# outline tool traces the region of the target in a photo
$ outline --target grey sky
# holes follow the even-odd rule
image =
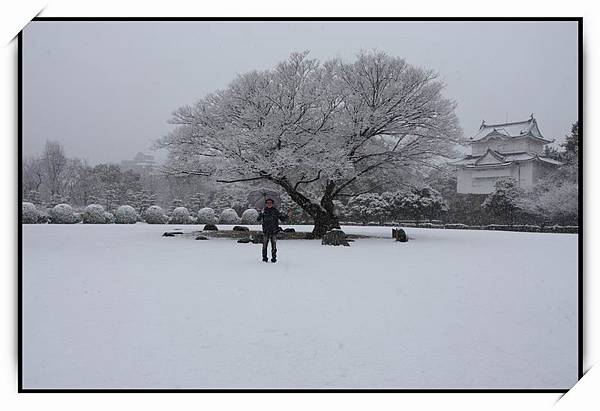
[[[388,22],[384,23],[346,22],[319,23],[197,22],[32,22],[25,28],[23,38],[23,146],[25,155],[40,153],[46,139],[62,141],[69,156],[85,158],[92,164],[131,158],[138,151],[148,151],[152,142],[171,128],[166,122],[176,107],[193,102],[207,93],[226,86],[236,75],[250,70],[270,68],[294,51],[310,50],[312,56],[322,60],[335,57],[351,60],[360,49],[377,49],[406,59],[408,63],[437,70],[447,84],[446,95],[458,102],[457,112],[466,136],[474,134],[483,119],[490,122],[525,119],[534,111],[544,137],[561,141],[577,117],[577,25],[573,22],[530,22],[516,23],[494,22],[469,23],[461,22]],[[160,160],[165,154],[155,153]]]

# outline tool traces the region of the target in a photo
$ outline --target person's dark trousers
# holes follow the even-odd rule
[[[263,242],[262,253],[263,261],[267,259],[268,244],[270,240],[271,243],[272,259],[276,259],[277,250],[276,246],[277,238],[277,234],[270,234],[264,233],[263,236]]]

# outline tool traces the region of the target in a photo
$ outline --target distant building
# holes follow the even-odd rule
[[[457,193],[488,194],[493,192],[495,183],[498,179],[510,177],[516,180],[521,188],[529,189],[544,175],[562,163],[543,156],[544,146],[554,141],[545,139],[540,132],[537,122],[533,115],[526,121],[495,124],[487,124],[483,121],[477,133],[470,138],[471,154],[458,161],[451,163],[457,167]]]
[[[138,173],[143,174],[148,174],[153,172],[157,170],[157,164],[154,159],[154,156],[145,154],[139,151],[132,160],[123,160],[120,165],[121,171],[131,170]]]

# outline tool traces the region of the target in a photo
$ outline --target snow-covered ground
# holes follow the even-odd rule
[[[230,239],[194,240],[160,235],[172,226],[134,225],[24,225],[23,231],[23,388],[569,388],[577,381],[577,235],[424,229],[406,229],[411,241],[401,244],[389,239],[359,239],[349,247],[320,246],[320,240],[279,240],[279,263],[261,263],[260,245],[240,244]],[[344,227],[347,232],[391,236],[389,227]]]

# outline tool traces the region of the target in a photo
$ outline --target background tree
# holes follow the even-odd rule
[[[565,151],[565,156],[564,160],[568,163],[573,163],[578,161],[579,149],[580,149],[579,138],[579,124],[577,120],[571,127],[571,133],[566,136],[566,140],[561,146]]]
[[[389,208],[389,205],[381,195],[376,193],[366,193],[353,197],[349,200],[346,208],[348,213],[356,217],[365,224],[369,222],[375,221],[381,224],[384,222]]]
[[[333,227],[339,227],[333,201],[341,197],[351,197],[376,190],[382,179],[372,177],[380,173],[389,176],[408,168],[421,166],[437,156],[445,156],[461,134],[454,111],[455,104],[442,95],[444,85],[434,72],[409,65],[402,59],[376,52],[359,54],[355,62],[350,63],[334,60],[320,64],[303,53],[295,53],[271,70],[251,72],[238,77],[227,88],[208,95],[192,106],[185,106],[175,111],[171,123],[177,127],[157,144],[169,149],[168,171],[176,175],[210,175],[225,183],[263,180],[281,188],[315,221],[313,234],[320,236]],[[375,186],[364,187],[368,179],[379,181]]]
[[[31,156],[23,159],[22,166],[22,188],[24,194],[33,191],[40,192],[45,179],[45,167],[42,158],[38,156]]]
[[[498,221],[508,224],[513,224],[518,213],[522,210],[521,199],[525,192],[519,187],[515,179],[509,178],[504,178],[496,181],[493,192],[488,195],[481,207],[496,217]]]
[[[448,206],[437,191],[429,187],[416,187],[404,194],[400,193],[395,196],[395,205],[400,210],[400,214],[410,218],[414,219],[418,222],[424,219],[433,219],[440,218],[442,214],[448,211]]]
[[[42,160],[45,171],[45,175],[47,179],[47,185],[51,195],[58,195],[62,194],[63,178],[67,164],[67,159],[62,146],[59,142],[47,141],[42,156]]]
[[[576,122],[571,125],[571,132],[566,137],[565,142],[561,145],[562,151],[558,151],[558,160],[564,162],[561,166],[551,171],[538,181],[531,191],[521,199],[520,206],[525,210],[545,223],[550,224],[577,225],[579,218],[579,197],[578,182],[580,145],[579,140],[579,126]]]
[[[207,204],[208,204],[207,197],[204,193],[197,192],[199,193],[194,194],[190,200],[190,210],[195,213],[202,208]]]

